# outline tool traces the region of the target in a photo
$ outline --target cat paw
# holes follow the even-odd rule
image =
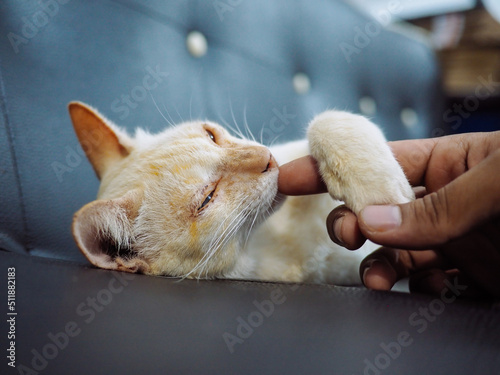
[[[396,160],[390,149],[384,136],[378,127],[366,118],[362,116],[340,111],[326,111],[315,117],[311,122],[308,129],[308,137],[310,153],[317,161],[320,173],[332,197],[345,203],[357,215],[366,205],[381,204],[393,204],[406,203],[414,199],[414,193],[401,167]]]

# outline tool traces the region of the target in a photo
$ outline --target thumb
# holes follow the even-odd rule
[[[387,206],[367,206],[361,211],[359,219],[359,227],[364,236],[374,242],[384,246],[405,249],[427,249],[442,245],[453,239],[463,236],[476,227],[500,214],[500,175],[497,170],[500,162],[500,152],[495,152],[483,161],[436,192],[430,194],[406,204]]]

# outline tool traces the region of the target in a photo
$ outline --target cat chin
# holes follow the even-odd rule
[[[283,194],[278,191],[274,197],[270,207],[271,207],[272,210],[276,210],[280,208],[285,201],[286,199],[286,195]]]
[[[269,184],[268,196],[270,197],[268,202],[268,208],[271,212],[272,213],[278,210],[282,205],[286,199],[286,196],[279,192],[278,187],[278,173],[276,173],[276,175],[273,179]]]

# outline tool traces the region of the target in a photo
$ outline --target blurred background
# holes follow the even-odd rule
[[[454,133],[495,130],[500,130],[500,0],[486,0],[480,1],[466,0],[348,0],[359,8],[390,28],[394,27],[400,30],[417,29],[425,40],[430,44],[437,54],[442,72],[443,90],[446,96],[446,108],[443,114],[443,121],[449,125]]]

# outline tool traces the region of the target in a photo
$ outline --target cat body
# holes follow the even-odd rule
[[[222,278],[343,284],[359,284],[358,270],[361,259],[377,247],[368,241],[359,251],[349,251],[331,242],[326,231],[325,222],[328,213],[342,201],[356,213],[369,204],[406,203],[414,198],[412,190],[379,129],[364,117],[337,111],[327,111],[314,118],[308,129],[308,139],[280,145],[269,149],[251,140],[232,136],[221,126],[211,122],[195,121],[181,124],[154,135],[139,130],[131,137],[91,108],[81,103],[73,102],[69,108],[75,131],[101,183],[97,200],[86,205],[75,214],[72,233],[80,249],[92,264],[102,268],[158,275],[194,278]],[[330,194],[286,197],[278,193],[279,165],[309,154],[317,160],[319,170]]]

